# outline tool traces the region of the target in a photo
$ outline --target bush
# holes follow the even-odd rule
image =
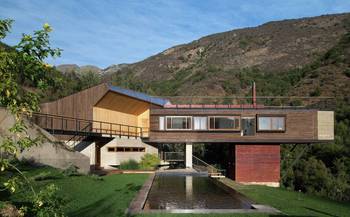
[[[78,172],[78,168],[76,166],[72,165],[69,166],[69,167],[64,170],[63,169],[63,174],[66,176],[79,176],[80,174]]]
[[[125,161],[124,161],[120,163],[120,167],[118,168],[125,170],[135,170],[139,169],[139,165],[137,161],[132,159],[129,160]]]
[[[160,161],[159,157],[155,154],[146,154],[141,158],[140,165],[140,166],[142,169],[149,170],[155,169],[160,163]]]
[[[321,95],[321,91],[319,87],[315,87],[317,88],[312,92],[310,94],[311,97],[317,97]]]
[[[344,74],[348,77],[350,78],[350,68],[348,68],[344,70]]]

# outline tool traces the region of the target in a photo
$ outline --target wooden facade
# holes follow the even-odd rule
[[[93,120],[93,107],[108,91],[108,85],[104,83],[97,86],[92,87],[69,96],[59,99],[55,101],[41,104],[41,113],[49,114],[54,115],[60,115],[70,117]]]
[[[160,143],[167,142],[200,143],[204,142],[215,143],[274,143],[278,144],[285,143],[310,143],[324,141],[318,137],[318,110],[294,109],[152,109],[150,117],[150,142]],[[258,116],[285,116],[285,130],[281,132],[275,132],[255,131],[255,135],[243,136],[241,130],[223,131],[202,130],[198,131],[194,130],[178,130],[168,131],[159,129],[159,117],[176,116],[190,116],[194,117],[199,116],[221,116],[219,115],[229,116],[250,117],[255,119],[256,122]],[[327,137],[328,140],[332,140],[332,137]]]

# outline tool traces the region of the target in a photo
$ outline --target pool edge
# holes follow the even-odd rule
[[[150,176],[145,182],[141,188],[131,202],[127,210],[126,211],[127,216],[130,216],[141,213],[143,212],[143,208],[146,201],[151,188],[155,177],[155,173],[154,173],[150,175]]]

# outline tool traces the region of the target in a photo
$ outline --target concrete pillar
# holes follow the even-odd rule
[[[192,168],[192,144],[190,143],[186,143],[185,148],[185,164],[186,168]]]

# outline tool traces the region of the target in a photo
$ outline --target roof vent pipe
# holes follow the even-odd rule
[[[254,108],[256,108],[256,104],[257,106],[256,101],[256,88],[255,83],[253,80],[252,91],[252,103]]]

